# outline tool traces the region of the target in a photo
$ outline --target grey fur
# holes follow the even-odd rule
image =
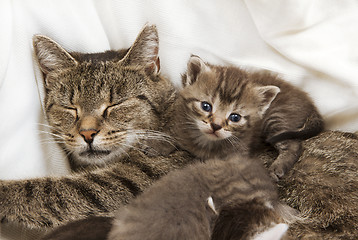
[[[130,204],[119,210],[113,223],[112,229],[109,235],[109,240],[157,240],[178,239],[207,240],[211,239],[213,228],[223,209],[232,208],[241,209],[247,213],[235,215],[230,221],[226,220],[226,225],[234,221],[237,234],[231,237],[229,232],[216,232],[220,240],[231,239],[251,239],[258,233],[266,230],[276,224],[284,222],[290,222],[297,218],[295,211],[279,202],[276,188],[260,162],[254,159],[247,159],[233,156],[226,160],[209,160],[204,163],[197,163],[183,169],[171,172],[156,182],[140,196],[133,200]],[[212,198],[214,204],[209,207],[208,198]],[[266,210],[256,212],[253,208],[261,208]]]

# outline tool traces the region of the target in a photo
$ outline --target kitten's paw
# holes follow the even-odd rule
[[[274,179],[274,181],[278,182],[285,174],[286,172],[284,168],[281,164],[275,164],[275,162],[270,166],[269,171],[270,176]]]

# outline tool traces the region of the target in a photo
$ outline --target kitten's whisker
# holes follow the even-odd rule
[[[237,151],[244,150],[246,151],[247,150],[247,146],[244,144],[242,142],[237,136],[232,135],[231,137],[226,140],[230,142],[230,143]]]

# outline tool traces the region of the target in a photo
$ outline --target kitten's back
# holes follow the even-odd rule
[[[270,178],[262,167],[249,159],[234,158],[226,161],[220,160],[210,160],[205,163],[196,164],[182,170],[172,172],[158,181],[129,205],[119,210],[108,240],[135,240],[144,239],[151,240],[178,239],[209,240],[215,223],[213,239],[232,239],[233,235],[225,231],[231,228],[219,224],[223,222],[238,229],[234,235],[239,239],[249,239],[257,233],[264,231],[273,223],[278,223],[295,219],[284,219],[285,215],[281,211],[280,204],[278,200],[275,187]],[[296,214],[291,208],[287,207],[288,215]],[[228,213],[232,214],[227,223],[224,216]],[[207,200],[213,198],[213,205]],[[252,214],[251,210],[257,214]],[[214,221],[218,218],[218,223]]]

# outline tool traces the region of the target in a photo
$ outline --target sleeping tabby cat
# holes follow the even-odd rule
[[[192,56],[189,61],[187,71],[183,76],[183,89],[180,94],[176,109],[173,135],[177,138],[179,145],[200,158],[205,159],[213,157],[224,157],[234,152],[244,155],[251,155],[255,149],[255,142],[261,138],[274,146],[280,154],[270,167],[272,177],[276,179],[281,178],[293,165],[298,159],[301,153],[301,140],[314,136],[323,130],[323,121],[315,106],[306,93],[275,76],[267,72],[249,72],[237,67],[218,66],[207,64],[197,56]]]
[[[51,127],[51,133],[67,154],[72,166],[78,173],[63,177],[49,177],[24,180],[0,181],[0,221],[17,222],[33,228],[51,227],[93,215],[100,216],[110,216],[114,214],[114,210],[126,203],[154,181],[169,171],[183,166],[193,159],[185,152],[175,152],[169,157],[150,157],[140,150],[146,148],[145,141],[152,138],[167,141],[167,137],[159,132],[168,114],[171,114],[171,106],[176,97],[176,93],[170,81],[159,75],[158,44],[158,34],[155,26],[146,26],[139,35],[130,49],[93,54],[70,53],[46,36],[35,36],[33,40],[35,53],[44,76],[45,97],[44,104],[47,119]],[[85,171],[79,171],[83,168],[89,168]]]
[[[86,161],[79,151],[86,151],[86,141],[92,142],[92,151],[87,147],[88,162],[100,162],[101,158],[113,162],[91,170],[77,173],[66,177],[51,177],[25,180],[7,181],[0,181],[0,219],[35,228],[47,228],[64,224],[72,220],[84,218],[88,216],[113,216],[115,210],[127,202],[165,173],[192,162],[193,157],[184,151],[175,151],[167,157],[160,156],[156,157],[149,156],[138,150],[145,139],[151,133],[152,138],[158,138],[157,131],[163,131],[162,127],[172,114],[176,94],[170,82],[157,74],[159,64],[157,60],[158,46],[157,32],[154,26],[146,26],[129,50],[114,51],[98,54],[69,53],[51,40],[45,37],[35,37],[35,52],[45,75],[46,85],[47,104],[46,114],[53,131],[60,137],[62,147],[71,155],[71,161],[75,162],[77,154],[82,162]],[[354,134],[327,131],[303,142],[302,155],[298,161],[279,183],[281,197],[291,206],[307,214],[309,222],[293,224],[288,233],[297,239],[356,239],[358,235],[358,145],[358,137]],[[95,132],[88,129],[80,135],[78,128],[82,119],[88,112],[92,113],[95,119],[102,119],[100,126],[116,128],[114,130]],[[277,156],[275,150],[259,147],[256,153],[269,166]],[[99,141],[95,138],[106,135],[108,146],[102,145],[102,149],[93,149]],[[119,101],[117,106],[107,110],[97,107],[108,101]],[[88,101],[77,102],[79,108],[66,109],[72,101],[74,103],[82,97]],[[110,142],[115,152],[125,151],[118,158],[106,151],[110,150]],[[77,132],[72,129],[68,120],[75,117]],[[63,122],[65,125],[56,126],[56,122]],[[103,87],[107,87],[109,91],[99,91]],[[82,143],[74,145],[75,138]],[[125,136],[129,137],[127,142],[123,141]],[[78,91],[86,88],[90,91]],[[111,121],[108,117],[116,119]]]
[[[91,218],[86,222],[80,221],[58,229],[42,240],[74,240],[81,236],[86,236],[87,240],[96,239],[121,240],[154,240],[181,239],[202,240],[265,239],[266,231],[270,232],[277,224],[284,225],[298,219],[294,210],[278,200],[277,189],[259,160],[254,158],[250,160],[233,155],[226,161],[216,159],[208,160],[204,163],[193,164],[183,169],[173,171],[156,182],[130,203],[119,210],[113,222],[113,227],[107,239],[104,230],[108,229],[109,219]],[[287,224],[284,228],[277,226],[277,235],[275,239],[281,239],[287,228]],[[91,236],[86,235],[90,228]],[[95,220],[99,224],[93,224]]]

